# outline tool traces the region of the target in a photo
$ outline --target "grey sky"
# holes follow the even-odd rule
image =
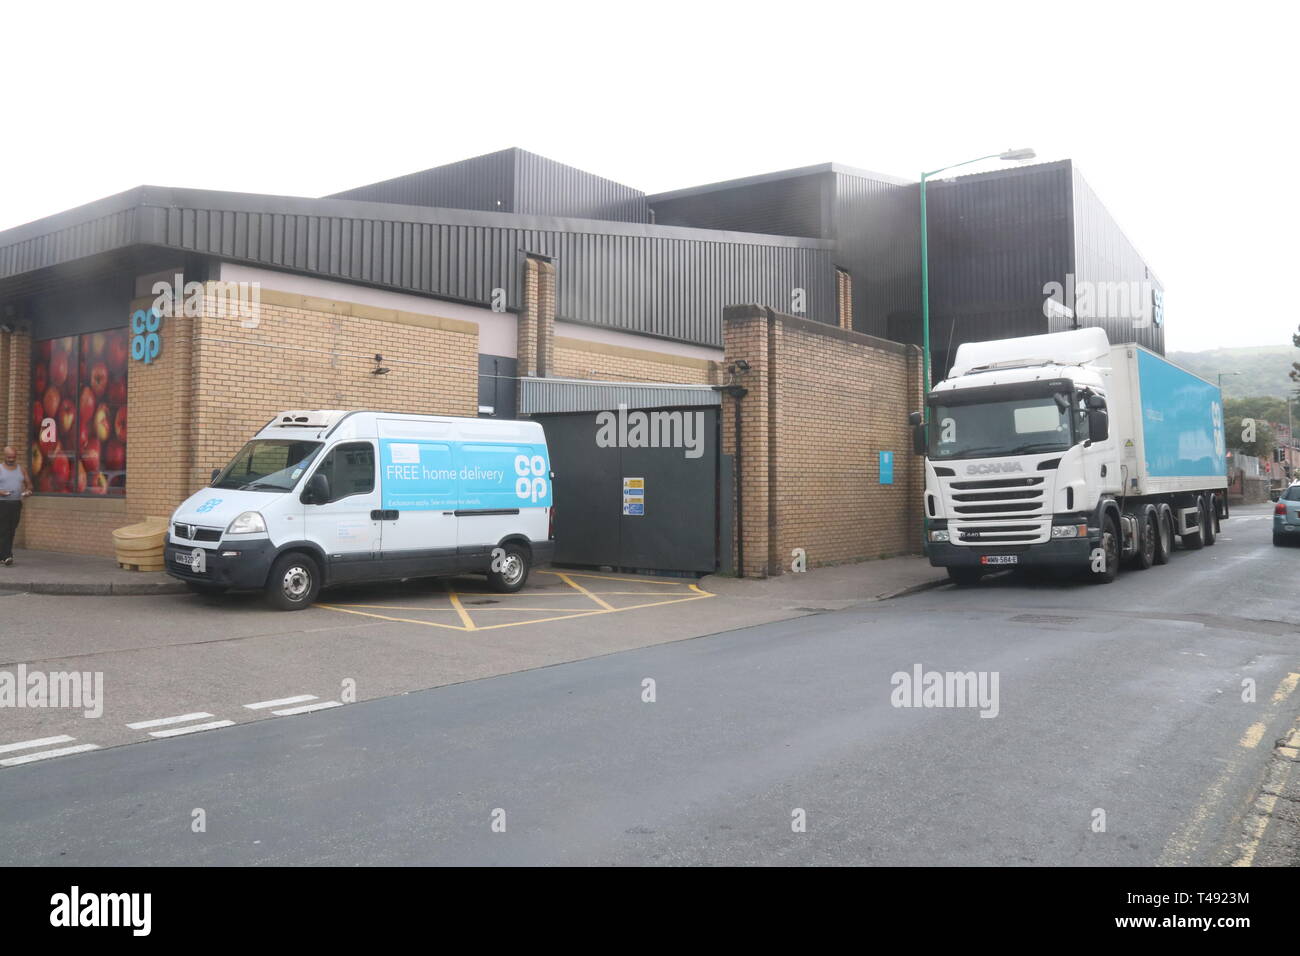
[[[613,4],[390,4],[112,3],[73,9],[27,3],[6,7],[6,146],[0,150],[0,228],[6,228],[143,183],[312,196],[515,145],[652,192],[830,160],[903,176],[1012,146],[1032,146],[1042,159],[1072,158],[1165,283],[1168,349],[1287,343],[1300,318],[1279,286],[1295,266],[1300,200],[1290,184],[1296,90],[1294,40],[1300,20],[1295,4],[931,3],[924,8],[858,3]]]

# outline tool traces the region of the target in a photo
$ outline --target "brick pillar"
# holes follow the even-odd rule
[[[30,477],[29,442],[32,408],[30,390],[31,353],[32,341],[29,333],[24,331],[0,333],[0,447],[11,444],[17,450],[19,459]],[[24,521],[19,526],[14,546],[25,547]]]
[[[836,283],[838,322],[840,328],[850,331],[853,331],[852,287],[852,278],[849,271],[841,268],[836,268]]]
[[[775,545],[772,523],[771,471],[772,467],[771,418],[773,414],[770,361],[773,318],[770,310],[756,306],[733,306],[724,310],[724,338],[725,360],[728,364],[742,360],[749,363],[750,371],[739,376],[736,382],[749,390],[739,402],[742,435],[739,455],[735,446],[736,399],[723,394],[723,452],[735,455],[743,501],[735,524],[744,544],[743,567],[738,557],[735,542],[731,543],[734,564],[746,577],[763,577],[780,572],[781,564],[773,562],[772,550]]]
[[[556,308],[556,271],[553,263],[539,257],[527,256],[524,263],[522,299],[517,329],[517,354],[519,375],[525,377],[546,377],[554,371],[554,328]]]

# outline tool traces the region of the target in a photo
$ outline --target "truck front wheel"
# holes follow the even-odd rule
[[[1118,524],[1113,514],[1108,514],[1104,520],[1100,546],[1090,556],[1089,580],[1098,584],[1107,584],[1113,582],[1118,574],[1120,553],[1120,536]]]

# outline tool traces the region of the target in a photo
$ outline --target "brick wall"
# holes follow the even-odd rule
[[[153,363],[131,362],[128,377],[127,493],[125,499],[35,496],[27,500],[18,544],[27,548],[104,555],[113,554],[111,531],[149,515],[168,516],[181,501],[209,482],[211,469],[222,465],[278,411],[291,408],[362,408],[396,412],[474,416],[477,410],[477,326],[473,322],[384,309],[262,289],[259,313],[224,314],[221,298],[208,292],[201,316],[164,318],[162,352]],[[1,347],[0,418],[14,444],[26,445],[29,398],[30,339],[16,337]],[[375,354],[382,354],[386,375],[373,375]],[[132,302],[131,309],[149,306],[151,298]]]
[[[552,373],[555,377],[624,382],[647,382],[693,384],[716,384],[722,381],[722,364],[705,359],[595,342],[562,336],[554,338],[554,364]]]
[[[744,574],[764,577],[789,570],[793,548],[804,548],[810,567],[916,552],[920,549],[920,501],[923,491],[921,460],[912,455],[908,414],[921,407],[920,350],[753,306],[727,308],[723,321],[727,361],[747,360],[751,369],[736,380],[750,392],[741,400],[743,518]],[[724,396],[724,449],[734,454],[735,399]],[[879,451],[894,452],[893,485],[880,485]]]
[[[555,289],[556,273],[555,267],[551,262],[529,255],[524,262],[522,298],[517,327],[517,356],[519,375],[529,377],[554,375],[554,330],[556,299]]]
[[[850,271],[841,268],[836,268],[837,311],[839,327],[846,330],[853,330],[852,282]]]

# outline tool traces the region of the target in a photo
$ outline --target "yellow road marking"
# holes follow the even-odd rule
[[[1293,692],[1300,681],[1300,673],[1289,673],[1280,684],[1272,699],[1272,703],[1279,703]]]
[[[1239,742],[1240,746],[1250,749],[1255,748],[1263,737],[1267,729],[1265,722],[1257,722],[1249,727]]]
[[[1254,805],[1254,816],[1248,821],[1246,841],[1241,846],[1241,854],[1231,865],[1235,867],[1248,867],[1252,865],[1272,817],[1280,793],[1286,789],[1294,764],[1290,760],[1274,761],[1269,769],[1264,786]],[[1294,749],[1286,747],[1278,747],[1283,756],[1294,759]],[[1300,734],[1300,719],[1291,734],[1292,741]]]
[[[616,610],[615,608],[593,593],[575,582],[566,574],[562,573],[558,573],[559,577],[572,587],[593,600],[597,604],[601,607],[609,611]]]
[[[461,603],[459,597],[449,583],[445,585],[448,595],[450,601],[458,613],[465,629],[470,631],[478,629]]]
[[[404,618],[400,618],[363,611],[355,610],[345,607],[326,604],[318,604],[317,607],[352,614],[371,617],[394,622],[422,624],[429,626],[463,631],[467,629],[457,625],[443,624],[438,622],[426,621]]]
[[[488,630],[519,626],[534,623],[545,623],[572,618],[600,615],[663,605],[694,601],[715,596],[710,594],[687,597],[626,608],[596,609],[542,620],[532,621],[510,622],[493,625],[484,625],[478,630]]]

